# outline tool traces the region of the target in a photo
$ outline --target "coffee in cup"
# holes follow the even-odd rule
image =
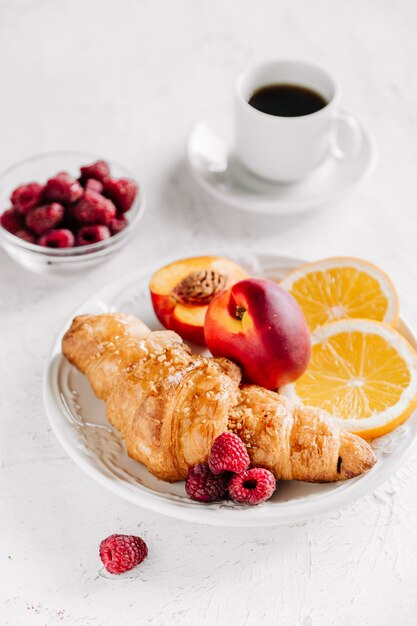
[[[294,182],[305,178],[315,170],[331,152],[338,158],[345,158],[357,152],[360,147],[362,138],[360,127],[355,117],[339,111],[340,94],[336,82],[326,70],[304,61],[280,60],[261,64],[241,74],[236,81],[235,98],[235,149],[237,158],[248,169],[261,177],[281,182]],[[347,126],[349,139],[343,150],[338,141],[338,134],[341,125]]]

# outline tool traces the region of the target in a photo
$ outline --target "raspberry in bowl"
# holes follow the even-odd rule
[[[134,233],[145,209],[143,189],[135,177],[122,166],[94,155],[78,152],[55,152],[41,155],[27,159],[11,167],[0,175],[0,243],[9,256],[29,270],[40,273],[57,274],[73,273],[79,270],[85,271],[104,262],[121,250]]]

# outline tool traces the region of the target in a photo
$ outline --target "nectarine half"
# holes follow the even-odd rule
[[[204,321],[208,305],[215,296],[247,276],[246,272],[237,264],[226,258],[215,256],[201,256],[179,260],[160,269],[152,276],[150,283],[150,290],[153,307],[159,320],[166,328],[177,332],[183,339],[204,345]]]
[[[246,381],[274,390],[280,386],[296,379],[305,371],[311,355],[310,334],[304,315],[294,297],[273,281],[260,278],[249,278],[240,281],[227,290],[215,297],[209,305],[205,320],[205,334],[206,344],[214,356],[229,358],[242,366]]]

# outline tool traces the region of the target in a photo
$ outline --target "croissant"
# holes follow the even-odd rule
[[[120,313],[85,315],[76,317],[63,338],[62,349],[64,356],[87,376],[95,394],[106,402],[106,413],[112,425],[119,430],[124,439],[129,456],[145,465],[152,474],[161,479],[172,482],[186,478],[190,466],[207,460],[214,439],[226,429],[235,432],[245,444],[253,464],[267,468],[279,479],[291,479],[315,482],[330,482],[358,476],[371,468],[377,460],[367,442],[339,427],[328,413],[316,408],[301,406],[293,408],[283,396],[255,385],[239,386],[241,377],[240,367],[226,359],[215,359],[192,353],[177,334],[171,331],[153,331],[133,316]]]

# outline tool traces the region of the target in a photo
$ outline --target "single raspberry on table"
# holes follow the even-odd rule
[[[139,537],[131,535],[125,535],[113,534],[100,542],[99,552],[100,558],[108,572],[112,574],[120,574],[129,571],[145,560],[149,551],[144,541]]]
[[[79,229],[77,234],[76,239],[75,245],[80,246],[86,245],[99,242],[111,237],[110,231],[108,227],[104,225],[88,225]]]
[[[228,488],[230,496],[235,502],[243,504],[256,505],[262,503],[271,497],[276,488],[276,481],[274,475],[268,470],[261,468],[254,468],[238,474],[231,478]]]
[[[112,200],[118,210],[119,213],[124,213],[130,209],[136,196],[138,189],[137,185],[133,180],[125,178],[108,178],[104,183],[103,194]]]
[[[95,191],[86,190],[83,197],[80,199],[74,207],[73,212],[75,217],[79,223],[100,224],[109,225],[116,215],[116,208],[112,202]]]
[[[17,237],[26,241],[30,243],[36,243],[36,240],[34,235],[28,230],[23,228],[18,230],[13,234]]]
[[[22,214],[25,214],[37,206],[41,201],[42,195],[44,190],[43,186],[35,182],[31,182],[19,186],[13,191],[10,198],[13,206]]]
[[[14,206],[1,214],[0,219],[0,223],[2,227],[10,233],[15,234],[18,230],[22,228],[22,219],[20,214]]]
[[[228,476],[223,474],[216,476],[211,472],[207,463],[201,463],[189,468],[188,475],[185,485],[185,489],[188,496],[194,500],[202,502],[209,502],[223,498],[227,494]]]
[[[215,440],[212,447],[209,458],[209,466],[211,471],[215,474],[219,474],[226,471],[236,473],[243,472],[249,467],[250,459],[246,447],[238,436],[231,432],[225,432],[218,436]]]
[[[84,191],[78,180],[73,177],[67,172],[59,172],[58,174],[48,180],[45,186],[44,192],[43,194],[44,198],[50,201],[62,202],[64,204],[70,204],[78,200],[83,195]]]
[[[70,230],[66,229],[56,229],[48,232],[41,236],[38,242],[39,245],[51,248],[66,248],[74,246],[74,235]]]
[[[128,224],[127,220],[124,215],[120,215],[120,216],[113,219],[110,224],[110,228],[111,232],[113,235],[118,233],[122,231]]]
[[[80,177],[81,181],[85,181],[88,179],[94,179],[101,182],[105,180],[110,177],[110,168],[107,162],[103,160],[99,160],[91,164],[80,168],[81,175]]]
[[[47,204],[34,208],[26,215],[25,222],[28,228],[38,235],[41,235],[57,226],[62,220],[64,216],[64,207],[60,204],[54,201],[53,203]]]
[[[85,181],[84,188],[85,190],[89,190],[94,191],[98,193],[102,193],[103,189],[103,183],[99,180],[92,178],[90,178]]]

